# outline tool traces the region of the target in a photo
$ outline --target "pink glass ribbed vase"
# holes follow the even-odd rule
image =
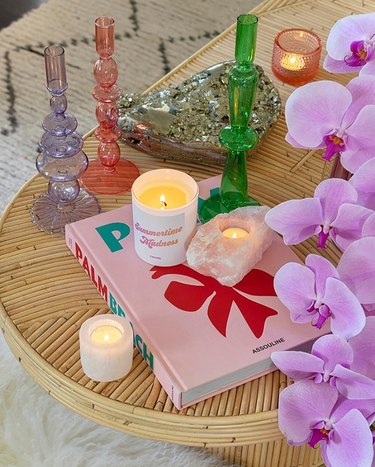
[[[95,131],[95,135],[98,140],[98,158],[94,161],[90,161],[88,169],[82,178],[82,182],[87,188],[96,193],[109,195],[122,193],[130,190],[132,184],[139,174],[137,167],[130,161],[120,159],[121,153],[120,148],[117,142],[121,135],[121,130],[117,124],[119,114],[117,104],[121,91],[116,84],[118,73],[117,63],[112,57],[114,50],[114,32],[115,22],[113,18],[107,17],[96,18],[95,26],[96,50],[99,56],[94,67],[94,76],[97,83],[92,93],[97,102],[96,111],[96,117],[99,124]]]

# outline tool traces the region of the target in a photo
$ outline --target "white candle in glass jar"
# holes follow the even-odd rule
[[[81,365],[85,374],[95,381],[106,382],[116,380],[126,375],[130,370],[132,366],[133,354],[133,333],[132,328],[129,322],[126,318],[114,315],[98,315],[89,319],[82,324],[79,334]]]
[[[135,251],[140,258],[150,264],[164,266],[171,266],[183,263],[186,259],[186,251],[191,239],[195,234],[197,218],[198,192],[198,185],[192,177],[183,172],[172,169],[157,169],[145,173],[137,178],[132,187],[132,196],[133,218]]]

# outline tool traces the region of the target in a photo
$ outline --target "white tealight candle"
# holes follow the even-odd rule
[[[79,334],[81,364],[85,374],[95,381],[106,382],[116,380],[126,375],[131,369],[133,357],[133,333],[132,328],[129,322],[126,318],[114,315],[99,315],[88,319],[81,327]]]
[[[229,227],[231,228],[227,228],[222,232],[225,237],[233,239],[241,238],[246,237],[249,233],[248,231],[242,228],[236,227]]]

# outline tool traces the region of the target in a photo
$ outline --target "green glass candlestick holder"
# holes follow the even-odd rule
[[[237,18],[237,25],[235,55],[236,63],[230,70],[228,86],[230,117],[230,126],[222,129],[219,136],[220,144],[227,149],[226,161],[220,187],[219,193],[207,199],[201,206],[199,210],[199,216],[202,223],[206,222],[220,213],[225,213],[244,206],[259,205],[258,201],[248,195],[247,170],[247,152],[256,146],[258,139],[257,133],[248,126],[252,110],[259,77],[259,73],[253,63],[255,52],[258,17],[245,13]]]

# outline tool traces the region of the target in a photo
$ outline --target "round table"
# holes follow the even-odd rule
[[[153,439],[209,448],[229,461],[250,465],[275,465],[286,456],[305,460],[307,466],[319,465],[319,451],[308,448],[290,448],[282,437],[277,424],[277,405],[279,392],[287,383],[286,377],[277,371],[179,411],[174,406],[137,350],[134,350],[134,364],[131,372],[124,379],[108,383],[96,383],[83,374],[80,361],[78,333],[82,322],[97,314],[111,312],[79,264],[67,248],[63,237],[39,232],[31,220],[29,212],[33,199],[47,188],[46,180],[36,175],[19,192],[2,217],[0,238],[1,302],[0,317],[5,338],[13,352],[30,375],[54,397],[75,411],[99,423],[131,434]],[[207,167],[157,159],[121,145],[123,154],[137,165],[141,171],[167,166],[188,172],[197,180],[220,173],[221,167]],[[130,202],[130,193],[120,196],[99,196],[102,209],[107,210]],[[92,136],[86,139],[84,149],[91,158],[95,157],[97,142]],[[250,185],[261,202],[267,201],[250,176]]]
[[[83,374],[80,361],[78,333],[82,322],[97,314],[109,313],[109,309],[81,267],[65,245],[64,238],[40,232],[32,225],[29,210],[34,199],[47,189],[46,180],[36,175],[17,194],[4,213],[0,225],[0,323],[9,347],[29,374],[54,397],[75,411],[99,423],[127,433],[148,438],[207,448],[230,462],[254,467],[317,466],[320,462],[320,452],[305,446],[297,447],[289,446],[278,429],[277,410],[279,392],[288,384],[286,377],[277,371],[179,411],[175,408],[143,359],[135,349],[133,369],[124,379],[109,383],[96,383]],[[322,176],[323,164],[319,153],[292,148],[284,140],[286,132],[285,120],[282,116],[271,132],[248,162],[249,193],[262,203],[272,206],[287,199],[311,196]],[[260,15],[262,21],[258,36],[261,52],[259,62],[270,76],[270,60],[262,62],[262,57],[270,57],[275,31],[282,28],[292,9],[301,26],[311,27],[313,20],[309,16],[310,1],[295,7],[293,0],[264,1],[254,13]],[[224,33],[157,84],[171,85],[218,61],[233,58],[233,28]],[[206,166],[159,159],[121,145],[122,154],[137,165],[142,173],[153,168],[170,167],[185,171],[198,180],[222,173],[222,167],[216,165]],[[122,196],[98,196],[101,206],[104,211],[130,202],[130,193]],[[315,240],[311,239],[294,248],[301,259],[309,253],[316,252]],[[89,134],[83,147],[91,159],[96,157],[97,141]],[[339,252],[331,244],[324,252],[324,256],[337,263]],[[324,15],[318,15],[320,21],[315,26],[321,34],[328,30],[332,18],[324,25]],[[277,82],[283,99],[294,89]],[[332,9],[331,16],[344,17],[344,11]]]

